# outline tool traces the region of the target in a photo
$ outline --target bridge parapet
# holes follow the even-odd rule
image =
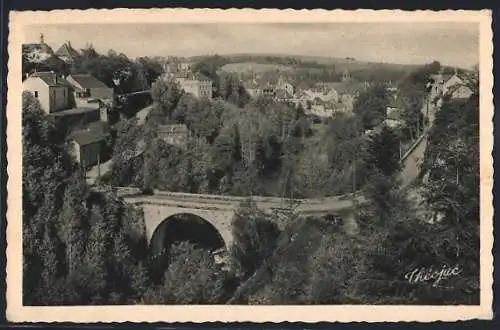
[[[261,203],[266,204],[283,205],[290,204],[290,200],[285,198],[269,196],[233,196],[209,194],[201,194],[185,193],[154,190],[152,195],[142,195],[141,190],[137,188],[121,187],[115,187],[116,191],[123,197],[136,197],[140,196],[145,198],[147,197],[168,200],[206,202],[221,204],[225,203],[227,204],[242,203],[249,200],[249,199],[258,204]],[[351,200],[353,196],[350,194],[344,195],[304,199],[292,199],[293,204],[317,204],[319,205],[331,203],[335,203],[339,201]],[[359,193],[353,197],[359,200],[361,198]]]
[[[246,199],[245,197],[237,197],[227,196],[228,198],[221,199],[213,198],[208,198],[198,195],[191,195],[180,196],[176,193],[166,193],[168,194],[139,195],[123,196],[124,200],[130,204],[141,205],[156,205],[164,207],[171,207],[198,210],[227,211],[231,210],[235,212],[238,208]],[[289,211],[293,209],[297,214],[306,214],[310,215],[317,214],[326,214],[355,208],[355,204],[361,204],[365,202],[363,197],[358,196],[354,199],[346,199],[332,198],[301,200],[293,205],[287,203],[280,199],[262,197],[253,199],[256,205],[259,209],[273,211]]]

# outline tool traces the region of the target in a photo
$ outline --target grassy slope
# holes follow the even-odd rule
[[[225,66],[226,71],[233,69],[235,73],[249,65],[253,65],[257,71],[257,69],[261,70],[265,69],[274,70],[279,67],[288,68],[291,67],[282,66],[275,64],[266,64],[265,57],[270,56],[270,57],[293,58],[305,62],[317,62],[318,64],[329,65],[334,65],[339,70],[347,69],[351,71],[357,70],[374,69],[387,69],[406,70],[410,71],[420,66],[421,65],[412,65],[389,63],[383,63],[367,62],[340,58],[300,55],[274,54],[230,54],[228,55],[220,55],[229,59],[234,63]],[[204,56],[197,56],[190,59],[196,61],[201,60]]]
[[[279,70],[282,71],[294,69],[292,67],[275,64],[265,64],[254,62],[240,62],[238,63],[232,63],[224,65],[221,69],[222,71],[227,72],[239,73],[251,71],[254,72],[260,72],[275,71]]]

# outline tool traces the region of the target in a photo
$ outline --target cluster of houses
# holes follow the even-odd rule
[[[103,143],[107,138],[108,109],[113,106],[114,90],[90,74],[73,74],[66,76],[62,76],[52,71],[37,71],[27,74],[23,81],[23,90],[32,94],[38,101],[43,111],[52,119],[55,124],[65,128],[67,135],[66,142],[76,161],[84,168],[90,167],[100,162]],[[60,60],[71,66],[80,55],[71,45],[69,41],[60,46],[55,52],[45,41],[43,34],[40,34],[39,42],[23,44],[23,56],[32,63],[41,63],[48,60]]]
[[[455,74],[445,74],[441,71],[440,73],[432,75],[426,87],[428,88],[429,94],[427,101],[420,110],[430,123],[434,122],[436,109],[440,108],[444,98],[448,98],[452,100],[467,99],[473,94],[473,91],[469,85],[467,77],[463,74],[459,73],[455,70]],[[391,90],[392,94],[391,102],[387,108],[385,123],[391,127],[396,127],[404,125],[404,121],[400,118],[405,106],[397,96],[397,90]]]
[[[108,109],[112,106],[114,95],[114,90],[89,74],[74,74],[63,77],[54,72],[34,72],[26,77],[23,83],[23,90],[30,93],[38,100],[43,111],[58,125],[63,125],[68,133],[66,141],[76,161],[85,168],[98,164],[100,160],[103,142],[107,139],[107,133]]]
[[[350,78],[349,72],[344,72],[341,82],[321,82],[317,83],[311,88],[301,90],[280,76],[275,84],[268,82],[262,86],[259,86],[259,82],[255,78],[250,81],[244,83],[245,88],[251,97],[269,97],[279,101],[293,103],[296,107],[300,106],[305,110],[306,114],[321,117],[330,117],[337,112],[350,112],[353,108],[354,102],[358,95],[369,87],[369,83],[365,82],[358,82]]]
[[[76,59],[80,56],[79,52],[71,46],[71,42],[68,41],[62,45],[54,52],[52,48],[45,42],[44,35],[40,34],[39,43],[31,43],[23,44],[23,55],[30,61],[34,63],[42,62],[54,57],[59,59],[70,65],[74,63]]]
[[[352,111],[356,98],[369,87],[369,83],[365,82],[358,82],[352,79],[347,71],[344,71],[341,82],[326,82],[318,83],[312,88],[300,90],[281,75],[273,82],[264,82],[256,76],[247,81],[241,81],[245,89],[249,96],[255,99],[263,97],[293,104],[297,107],[301,106],[305,110],[306,114],[321,117],[330,117],[337,112],[348,112]],[[214,82],[209,78],[197,72],[193,72],[191,63],[182,61],[174,58],[169,58],[164,65],[164,72],[161,79],[170,80],[174,80],[187,93],[199,98],[212,98],[214,90]]]
[[[179,61],[175,59],[171,58],[164,64],[164,73],[162,77],[164,79],[176,81],[184,91],[198,98],[206,98],[211,99],[213,96],[213,91],[214,85],[211,79],[198,72],[193,72],[192,70],[191,63]]]

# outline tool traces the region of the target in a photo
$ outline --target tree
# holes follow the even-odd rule
[[[442,230],[442,238],[452,249],[450,256],[452,261],[464,265],[463,276],[467,283],[461,288],[467,291],[472,296],[477,298],[479,269],[479,189],[480,185],[479,170],[479,95],[473,95],[469,100],[444,102],[442,108],[437,112],[435,123],[429,134],[428,145],[422,167],[422,175],[428,176],[428,181],[425,186],[424,195],[427,205],[437,216],[442,217],[439,223]]]
[[[319,195],[323,195],[328,189],[327,187],[328,177],[331,173],[331,169],[327,155],[321,153],[318,147],[314,146],[305,146],[305,150],[299,155],[296,172],[300,187],[299,189],[304,196],[309,197],[316,197]]]
[[[354,293],[352,280],[361,269],[365,257],[360,246],[356,240],[344,235],[337,235],[321,237],[321,242],[317,250],[313,252],[308,262],[308,273],[310,277],[305,289],[305,302],[312,304],[322,304],[322,305],[351,303],[353,298],[351,297]]]
[[[207,140],[207,142],[212,143],[219,133],[222,125],[221,118],[225,106],[219,102],[213,103],[205,99],[199,100],[189,94],[184,94],[180,99],[177,106],[172,115],[173,119],[178,122],[186,124],[194,136]]]
[[[142,72],[146,81],[147,86],[151,86],[156,80],[163,72],[163,68],[160,62],[153,58],[145,57],[139,57],[136,61],[139,66],[139,68]]]
[[[392,129],[385,125],[383,125],[380,131],[372,134],[368,147],[366,162],[368,165],[367,181],[363,191],[374,207],[374,214],[376,214],[376,218],[383,222],[391,219],[393,207],[401,203],[399,191],[400,182],[397,175],[400,169],[398,146],[398,138]]]
[[[87,211],[85,203],[87,196],[86,187],[80,177],[74,177],[66,188],[64,194],[64,198],[62,208],[59,214],[59,231],[62,241],[65,245],[66,253],[66,258],[65,263],[69,274],[72,275],[80,270],[78,266],[81,265],[81,259],[85,246],[86,239],[85,234],[88,230]]]
[[[399,140],[397,135],[391,128],[386,125],[383,125],[379,133],[374,133],[371,138],[368,148],[367,160],[366,163],[371,164],[372,170],[379,171],[386,176],[391,176],[397,172],[400,168],[399,155]]]
[[[420,132],[423,128],[423,117],[421,110],[424,106],[424,102],[429,102],[432,100],[427,100],[428,94],[428,83],[433,80],[432,75],[437,74],[441,68],[440,62],[435,61],[420,68],[418,68],[409,73],[399,84],[399,91],[397,99],[403,108],[402,111],[402,118],[406,124],[406,128],[405,133],[410,140],[413,140],[419,136]]]
[[[379,203],[378,211],[369,214],[371,225],[366,229],[371,233],[365,245],[373,247],[366,253],[372,256],[365,265],[366,271],[359,282],[358,292],[367,300],[373,303],[401,303],[402,301],[421,304],[473,304],[478,302],[479,296],[479,222],[478,139],[478,100],[476,95],[469,100],[449,103],[445,102],[437,114],[435,124],[429,134],[429,139],[422,171],[429,174],[429,181],[423,188],[424,206],[443,216],[441,220],[437,219],[432,223],[424,222],[421,214],[415,213],[404,195],[382,177],[380,181],[393,189],[385,189],[393,199],[391,203]],[[436,286],[430,286],[434,283],[410,283],[405,276],[422,267],[437,269],[445,268],[459,267],[460,276],[446,279]],[[373,200],[384,201],[391,199],[374,188]],[[386,219],[381,223],[372,219]],[[396,273],[397,269],[404,269],[403,273]]]
[[[159,79],[151,86],[151,93],[154,103],[154,108],[151,115],[163,121],[167,121],[172,119],[172,114],[178,103],[182,95],[182,93],[178,85],[173,81],[167,81],[163,79]]]
[[[383,85],[374,85],[365,92],[360,94],[354,104],[353,112],[360,117],[362,125],[366,129],[370,129],[377,126],[384,121],[389,101],[386,89]]]
[[[143,131],[143,128],[137,125],[136,118],[133,118],[126,121],[119,122],[116,126],[116,139],[113,150],[113,161],[109,180],[112,185],[124,186],[134,183],[139,168],[142,168],[142,160],[139,156],[142,154],[143,150],[149,150],[146,147],[145,136],[147,131]]]
[[[280,232],[276,224],[250,201],[250,203],[237,211],[232,221],[232,228],[234,239],[233,245],[231,246],[230,251],[232,266],[237,274],[239,274],[244,279],[249,277],[271,256],[276,246]]]
[[[235,167],[242,160],[241,151],[241,142],[238,128],[236,125],[224,128],[220,135],[215,140],[211,149],[211,156],[213,167],[223,175],[231,176]]]
[[[97,212],[93,212],[91,219],[91,224],[88,230],[88,241],[85,247],[85,252],[81,251],[79,257],[81,258],[76,271],[69,274],[69,278],[75,282],[81,295],[81,301],[84,303],[101,304],[107,301],[109,291],[108,282],[107,259],[110,255],[109,244],[109,239],[113,233],[107,225],[103,216]]]
[[[421,130],[424,128],[423,123],[423,116],[421,111],[423,104],[426,100],[426,95],[423,93],[415,93],[412,95],[403,95],[399,96],[403,101],[404,109],[402,109],[401,119],[405,122],[405,128],[404,133],[406,133],[405,138],[413,141],[421,134]]]
[[[135,70],[133,62],[127,58],[127,56],[123,54],[118,54],[110,49],[106,55],[101,55],[94,49],[92,45],[88,45],[87,47],[81,50],[81,55],[75,63],[74,66],[74,71],[77,73],[89,73],[104,83],[108,86],[115,86],[119,93],[129,93],[137,90],[137,73]],[[115,85],[115,80],[119,82],[118,85]]]
[[[148,275],[139,261],[145,259],[144,223],[142,217],[132,215],[130,210],[122,208],[110,193],[101,195],[88,189],[82,176],[76,171],[64,146],[60,144],[59,133],[31,95],[24,93],[23,100],[23,302],[27,305],[38,305],[134,303],[149,284]],[[125,141],[117,151],[127,148]]]
[[[243,86],[241,81],[236,74],[231,74],[223,73],[219,76],[220,82],[220,88],[219,93],[222,98],[223,99],[236,105],[239,107],[244,107],[250,101],[250,97]]]
[[[156,287],[150,288],[146,293],[144,299],[145,303],[150,304],[212,304],[221,303],[224,296],[224,284],[226,276],[218,267],[215,263],[212,255],[207,251],[201,249],[197,249],[190,244],[182,243],[172,248],[170,265],[165,274],[163,283]]]

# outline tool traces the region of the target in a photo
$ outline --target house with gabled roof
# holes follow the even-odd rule
[[[263,92],[263,91],[258,82],[254,79],[255,80],[248,81],[243,83],[243,85],[246,91],[250,96],[252,98],[256,99],[262,96]]]
[[[187,93],[191,94],[196,97],[202,97],[211,99],[213,91],[213,83],[211,79],[207,77],[200,73],[196,73],[194,74],[189,74],[184,77],[176,77],[176,81],[179,85],[181,89]]]
[[[39,101],[42,108],[47,114],[62,110],[67,109],[71,106],[69,84],[64,78],[53,72],[35,72],[26,78],[23,82],[23,90],[32,93],[35,98]]]
[[[67,41],[67,42],[60,46],[60,48],[54,54],[66,63],[71,64],[80,56],[79,52],[72,47],[70,41]]]
[[[111,104],[114,96],[114,90],[93,76],[89,74],[73,74],[66,77],[66,79],[73,89],[73,94],[77,105],[87,106],[89,104],[102,102]]]
[[[76,129],[71,132],[66,139],[69,145],[69,151],[74,157],[77,163],[81,164],[81,167],[88,168],[99,163],[101,159],[101,154],[103,143],[107,139],[108,134],[104,126],[100,123],[92,123],[81,129]]]
[[[354,80],[351,79],[340,82],[327,83],[328,87],[336,92],[338,96],[338,101],[346,106],[349,111],[353,109],[354,103],[359,95],[367,90],[369,86],[369,84],[365,82],[358,82]]]
[[[462,74],[456,73],[446,81],[444,82],[443,87],[443,95],[449,96],[453,99],[469,98],[473,93],[472,89],[467,85],[467,78]]]

